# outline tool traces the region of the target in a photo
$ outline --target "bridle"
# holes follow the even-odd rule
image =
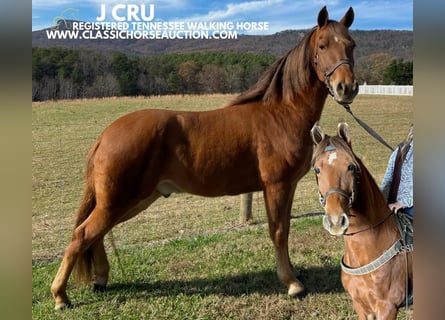
[[[318,189],[319,197],[319,201],[323,208],[325,208],[327,199],[328,196],[335,193],[339,194],[347,199],[348,199],[348,205],[350,209],[356,197],[356,186],[358,185],[359,181],[360,170],[359,166],[355,165],[349,165],[348,170],[354,172],[354,184],[351,192],[349,192],[339,188],[332,188],[328,189],[324,196]],[[326,152],[336,150],[334,146],[328,144],[322,152]],[[316,176],[317,185],[319,185],[317,175]],[[315,167],[314,170],[317,173]],[[353,215],[348,215],[351,216]]]
[[[323,208],[326,206],[326,200],[328,196],[334,193],[340,194],[342,196],[348,199],[348,207],[351,208],[353,203],[355,199],[355,194],[354,190],[351,192],[350,193],[343,190],[339,188],[330,188],[323,196],[319,190],[319,201]]]
[[[355,165],[349,165],[347,170],[353,171],[354,175],[354,184],[351,192],[349,192],[339,188],[331,188],[323,195],[318,187],[319,199],[320,203],[324,209],[325,208],[327,199],[328,196],[335,193],[339,194],[347,199],[348,199],[348,207],[351,208],[356,198],[356,188],[359,183],[360,171],[360,167]],[[375,224],[354,232],[344,233],[343,236],[352,236],[359,233],[375,228],[384,223],[389,217],[393,215],[393,212],[389,212],[382,220]],[[324,152],[336,150],[335,146],[329,145],[322,151]],[[317,186],[319,186],[318,178],[317,173],[316,178]],[[355,217],[355,215],[351,214],[347,214],[348,217]],[[314,168],[315,173],[318,171]]]
[[[328,88],[329,94],[335,98],[334,92],[332,87],[329,82],[330,77],[338,68],[344,64],[348,64],[352,67],[354,66],[354,62],[349,59],[341,59],[336,62],[332,67],[328,68],[322,68],[319,63],[319,57],[318,53],[317,48],[318,45],[316,43],[315,50],[315,55],[313,61],[314,64],[318,69],[324,76],[324,82],[327,88]],[[317,31],[317,27],[313,27],[313,31]]]
[[[366,123],[355,116],[350,108],[349,104],[338,101],[334,95],[334,91],[329,81],[330,77],[341,65],[346,64],[350,65],[352,69],[354,66],[354,62],[349,59],[341,59],[336,62],[330,69],[325,70],[320,66],[319,61],[319,57],[316,49],[313,62],[316,67],[324,76],[324,82],[327,88],[329,93],[334,99],[338,103],[343,106],[348,113],[372,136],[380,142],[394,152],[394,148],[389,145],[381,136],[370,127]]]
[[[346,64],[350,65],[353,68],[354,64],[351,60],[347,59],[341,59],[336,62],[332,67],[326,70],[323,70],[320,65],[319,62],[318,56],[318,52],[316,52],[315,55],[314,59],[314,63],[315,65],[324,76],[324,82],[329,91],[329,94],[334,97],[334,92],[332,87],[329,81],[330,77],[341,65]]]

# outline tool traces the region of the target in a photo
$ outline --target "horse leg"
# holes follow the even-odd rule
[[[103,250],[105,252],[100,243],[102,241],[105,234],[112,228],[113,224],[110,213],[108,210],[100,208],[96,206],[89,217],[73,231],[73,235],[71,241],[66,250],[61,264],[51,286],[51,290],[55,303],[55,309],[61,309],[72,306],[66,293],[66,289],[69,277],[79,256],[87,250],[94,243],[99,241],[99,244],[95,245],[96,252]],[[105,270],[109,267],[102,265],[102,270],[99,266],[100,271],[109,273]],[[99,261],[103,262],[104,255]]]
[[[109,272],[110,267],[104,245],[104,239],[103,237],[91,245],[91,248],[93,252],[93,268],[94,272],[92,280],[93,280],[93,290],[99,292],[104,291],[108,282]]]
[[[109,269],[109,264],[105,250],[104,245],[103,238],[94,243],[91,247],[93,251],[93,263],[94,267],[93,284],[93,291],[104,291],[106,287],[108,281]],[[155,192],[147,198],[141,201],[134,207],[127,211],[120,219],[116,224],[116,225],[132,218],[144,210],[149,206],[157,199],[162,195],[157,192]]]
[[[119,224],[128,220],[134,217],[142,211],[146,209],[156,200],[163,195],[156,191],[154,191],[151,195],[137,203],[136,205],[129,210],[118,220],[116,224]]]
[[[390,302],[383,300],[379,300],[381,301],[377,301],[377,305],[376,306],[377,310],[376,315],[376,319],[381,319],[396,320],[398,311],[396,307]]]
[[[300,294],[305,289],[302,283],[296,279],[291,262],[290,261],[288,250],[288,241],[290,221],[291,206],[296,185],[289,185],[282,183],[278,184],[265,185],[264,194],[269,225],[269,232],[275,248],[277,268],[277,273],[279,278],[288,288],[288,295],[293,296]]]
[[[358,316],[359,320],[376,320],[375,315],[376,314],[367,312],[362,304],[353,299],[353,308],[356,313]]]

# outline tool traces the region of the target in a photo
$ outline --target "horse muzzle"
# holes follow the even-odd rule
[[[348,216],[344,213],[339,214],[341,215],[330,216],[332,215],[325,214],[323,218],[323,227],[332,235],[336,236],[340,236],[344,234],[349,226],[349,221]]]
[[[335,82],[332,87],[332,94],[336,102],[340,103],[341,104],[348,104],[352,103],[354,99],[357,95],[359,91],[359,87],[358,83],[355,80],[351,82],[342,82],[344,81]]]

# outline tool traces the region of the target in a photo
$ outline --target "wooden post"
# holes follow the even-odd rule
[[[245,193],[247,194],[242,194],[240,198],[240,218],[239,220],[241,224],[248,222],[253,219],[252,214],[252,200],[253,194],[251,193]]]

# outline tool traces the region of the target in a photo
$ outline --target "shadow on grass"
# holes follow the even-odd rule
[[[255,293],[263,295],[274,295],[287,292],[285,288],[278,279],[275,271],[264,271],[247,273],[213,279],[207,278],[202,278],[187,280],[156,281],[117,283],[110,284],[107,288],[107,292],[112,294],[114,293],[125,292],[135,296],[153,297],[166,296],[189,295],[197,295],[201,296],[210,295],[238,296]],[[340,278],[340,267],[327,266],[323,267],[310,267],[306,269],[300,269],[300,274],[299,278],[305,286],[305,293],[299,298],[304,298],[307,294],[328,293],[335,293],[343,291]]]

